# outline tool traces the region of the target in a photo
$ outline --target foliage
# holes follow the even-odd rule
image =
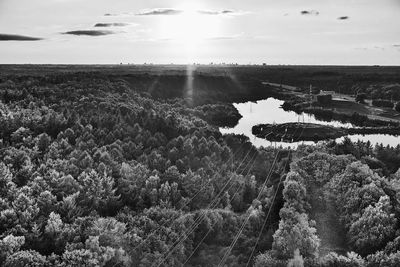
[[[158,91],[156,99],[139,90],[132,89],[130,81],[95,74],[67,73],[23,77],[12,75],[0,80],[0,125],[0,228],[3,251],[1,261],[12,265],[47,261],[51,264],[65,266],[85,264],[96,266],[113,266],[148,265],[162,259],[183,235],[187,238],[165,259],[166,265],[176,265],[184,261],[208,231],[212,231],[210,238],[204,240],[205,246],[228,245],[243,219],[241,213],[247,210],[259,193],[259,187],[274,159],[271,150],[259,152],[246,139],[234,136],[222,137],[215,125],[234,125],[240,116],[232,104],[220,103],[192,103],[183,99],[167,99]],[[256,237],[256,229],[245,235]],[[220,78],[211,78],[215,83],[222,83]],[[171,95],[179,96],[174,88]],[[193,219],[198,219],[201,223],[195,224]],[[173,78],[164,80],[169,84]],[[261,157],[253,160],[258,153]],[[238,259],[234,254],[232,260]]]
[[[192,99],[187,99],[182,90],[185,80],[179,75],[125,75],[85,71],[81,72],[52,73],[0,74],[0,266],[150,266],[157,262],[168,266],[177,266],[188,260],[187,266],[217,265],[249,214],[250,218],[226,263],[231,267],[245,264],[257,240],[255,266],[286,266],[297,248],[306,265],[315,264],[320,240],[309,215],[311,186],[331,186],[354,246],[368,254],[367,260],[395,265],[398,261],[398,226],[393,216],[400,214],[400,207],[397,200],[400,192],[396,185],[394,173],[400,168],[400,147],[394,148],[350,142],[301,148],[290,157],[287,149],[256,148],[243,136],[230,135],[222,136],[216,126],[234,125],[241,116],[229,101],[256,100],[272,94],[257,82],[263,77],[259,72],[252,75],[258,79],[248,78],[246,70],[238,69],[238,81],[246,80],[247,90],[227,79],[226,75],[197,75],[194,80],[198,87]],[[331,262],[358,262],[358,257],[348,256]],[[356,114],[351,119],[364,124],[365,118]],[[266,226],[259,241],[258,236],[266,219]],[[267,178],[269,182],[261,193],[262,185]],[[295,160],[287,174],[292,156]],[[352,163],[358,159],[368,164]],[[355,80],[362,82],[362,77],[356,76]],[[369,246],[374,251],[364,251]]]
[[[358,250],[364,254],[373,251],[378,248],[380,248],[395,234],[395,227],[397,220],[394,214],[391,212],[392,208],[389,201],[389,197],[385,196],[379,199],[375,206],[368,206],[363,212],[361,217],[351,225],[349,232],[350,240]]]
[[[353,159],[349,156],[336,156],[325,153],[318,152],[314,152],[294,162],[291,168],[294,171],[298,172],[301,177],[309,184],[311,183],[315,183],[318,185],[323,185],[331,179],[334,175],[339,173],[343,171],[346,167]]]
[[[370,267],[378,266],[391,267],[399,266],[400,262],[400,252],[398,251],[393,253],[387,254],[386,254],[382,251],[378,251],[377,253],[369,255],[367,258],[367,266]]]
[[[288,259],[292,257],[295,250],[299,248],[301,255],[307,257],[316,257],[318,254],[318,249],[320,241],[316,234],[316,229],[310,226],[310,222],[306,213],[300,213],[292,208],[287,208],[283,207],[280,212],[281,219],[278,230],[275,232],[274,237],[273,249],[276,251],[279,258]]]
[[[348,228],[349,226],[362,215],[359,212],[366,208],[370,205],[378,202],[381,196],[385,196],[385,192],[382,188],[384,182],[381,177],[368,168],[370,167],[359,162],[354,162],[348,166],[343,174],[337,176],[331,181],[330,186],[332,190],[332,194],[335,198],[336,205],[342,220]]]
[[[281,260],[276,258],[271,251],[268,251],[264,253],[257,256],[255,260],[254,266],[257,267],[271,266],[282,267],[286,267],[287,265],[287,260]]]
[[[365,266],[365,261],[362,257],[357,254],[353,252],[347,253],[347,255],[346,256],[340,255],[334,252],[332,252],[322,258],[321,263],[321,267],[334,267],[338,266],[349,267],[361,267]]]
[[[4,263],[4,267],[24,267],[37,266],[37,267],[46,265],[46,257],[45,257],[41,255],[37,252],[33,250],[21,250],[9,256]]]

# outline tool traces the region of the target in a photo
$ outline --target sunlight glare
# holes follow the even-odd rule
[[[210,39],[218,35],[220,30],[220,18],[217,16],[208,16],[200,13],[199,10],[205,10],[198,5],[192,4],[185,4],[177,9],[184,11],[178,15],[165,17],[162,22],[162,27],[161,32],[164,39],[170,40],[183,47],[185,53],[188,60],[195,60],[196,54],[203,45],[205,41]]]

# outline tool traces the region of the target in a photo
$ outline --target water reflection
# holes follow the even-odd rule
[[[290,111],[289,112],[285,111],[281,108],[283,101],[269,97],[268,99],[255,102],[251,102],[235,104],[234,105],[242,116],[237,125],[233,128],[220,128],[220,131],[224,134],[230,133],[243,134],[249,137],[252,142],[256,147],[276,145],[286,147],[296,147],[300,144],[315,144],[312,142],[299,142],[295,143],[273,142],[260,138],[254,136],[251,131],[252,126],[257,124],[274,123],[302,122],[309,123],[315,123],[339,127],[352,127],[352,124],[348,123],[343,123],[336,121],[327,122],[316,119],[313,115],[307,114],[303,114],[299,115],[294,112]],[[365,141],[369,140],[372,144],[379,143],[386,145],[397,146],[400,142],[400,137],[397,137],[389,135],[356,135],[348,137],[354,141],[360,140]],[[343,140],[343,137],[336,140],[339,142]]]

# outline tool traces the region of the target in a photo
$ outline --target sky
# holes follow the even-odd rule
[[[146,63],[163,64],[213,63],[322,65],[400,65],[400,0],[212,0],[54,0],[0,0],[0,64],[18,64],[22,63],[43,64],[113,64],[125,63],[141,64]]]

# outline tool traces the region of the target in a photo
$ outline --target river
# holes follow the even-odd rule
[[[273,142],[260,138],[255,137],[251,131],[253,125],[262,124],[297,122],[314,123],[339,127],[353,127],[353,125],[349,123],[344,123],[337,121],[328,122],[316,119],[314,115],[304,114],[299,115],[292,111],[284,111],[281,107],[283,101],[273,98],[268,98],[268,99],[255,102],[238,103],[234,105],[242,116],[237,125],[232,128],[220,128],[221,133],[226,134],[230,133],[239,134],[243,134],[249,137],[251,141],[256,147],[276,145],[284,147],[290,147],[294,148],[301,144],[314,144],[314,142],[296,142],[292,143],[278,142]],[[355,135],[347,136],[353,141],[361,140],[365,142],[369,140],[372,144],[381,143],[386,146],[386,145],[397,146],[400,142],[400,137],[396,136],[378,134],[379,135]],[[336,139],[337,142],[341,142],[344,138],[344,137]]]

